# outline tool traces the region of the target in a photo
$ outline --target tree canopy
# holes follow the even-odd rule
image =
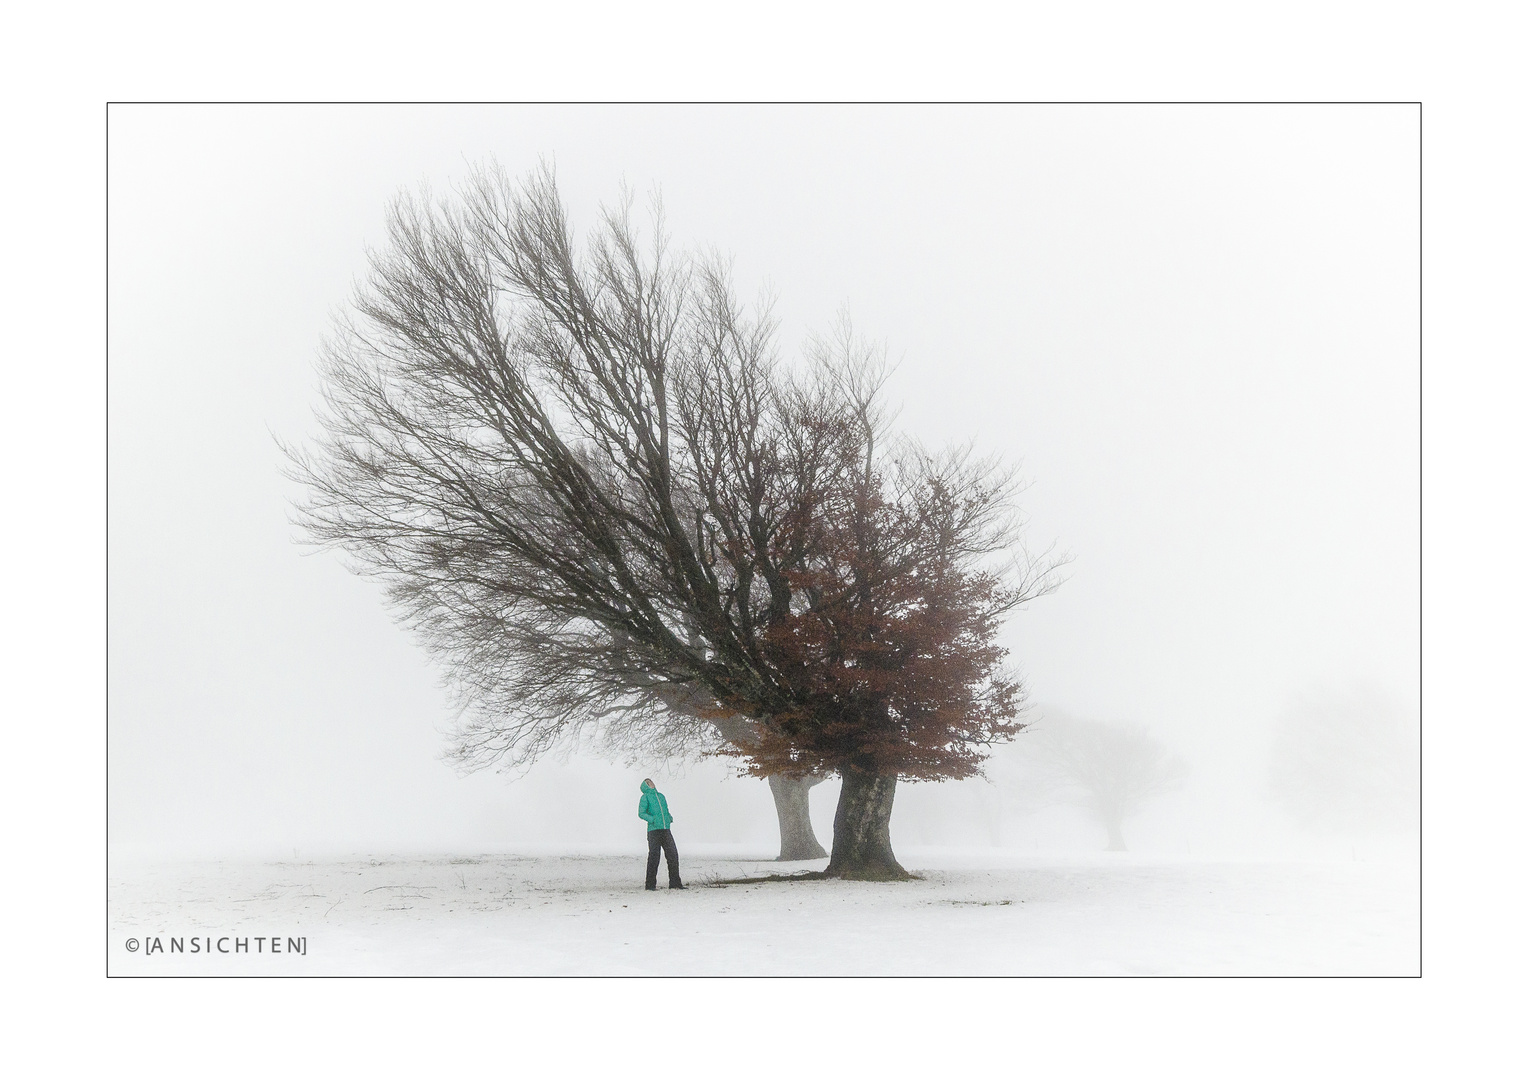
[[[933,453],[891,433],[881,398],[885,366],[844,324],[792,367],[780,361],[769,307],[744,308],[721,260],[673,252],[656,205],[651,236],[633,224],[630,199],[607,211],[586,241],[578,245],[549,168],[520,183],[484,168],[450,198],[400,197],[388,217],[388,241],[323,352],[323,435],[315,447],[288,451],[309,493],[298,514],[309,539],[348,551],[358,571],[382,578],[400,614],[444,667],[466,710],[456,752],[463,763],[525,763],[580,731],[730,753],[754,775],[844,775],[831,870],[856,876],[896,876],[886,825],[895,780],[959,778],[979,771],[984,746],[1016,733],[1023,692],[995,638],[1005,614],[1054,587],[1056,559],[1030,557],[1020,542],[1014,472],[964,449]]]

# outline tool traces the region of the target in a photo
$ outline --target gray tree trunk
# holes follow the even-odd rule
[[[809,791],[822,780],[814,777],[795,778],[773,775],[767,777],[777,813],[780,836],[780,851],[776,861],[794,861],[824,858],[828,854],[816,838],[809,814]]]
[[[1116,813],[1105,816],[1104,823],[1108,831],[1108,851],[1128,851],[1122,832],[1122,816]]]
[[[889,836],[889,825],[897,779],[896,775],[879,775],[847,769],[843,773],[843,784],[835,817],[832,852],[826,872],[829,876],[870,881],[907,880],[910,876],[894,857]]]

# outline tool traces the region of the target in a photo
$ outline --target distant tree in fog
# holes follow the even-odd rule
[[[1417,827],[1420,792],[1420,750],[1418,717],[1393,700],[1373,689],[1318,690],[1284,711],[1275,722],[1268,773],[1269,791],[1303,826],[1314,831],[1353,832],[1398,830]]]
[[[1068,718],[1050,714],[1033,724],[1033,759],[1038,767],[1034,784],[1084,808],[1107,831],[1108,851],[1126,851],[1122,825],[1149,801],[1181,787],[1188,771],[1185,761],[1170,754],[1165,746],[1142,726]]]
[[[896,783],[977,775],[987,747],[1016,733],[1024,694],[997,640],[1004,616],[1055,586],[1055,560],[1023,550],[1013,471],[959,449],[934,454],[891,436],[880,395],[886,369],[847,329],[811,347],[799,371],[779,364],[769,310],[747,310],[735,299],[725,263],[672,251],[660,225],[644,238],[624,205],[611,209],[578,244],[549,168],[519,184],[485,169],[447,200],[400,199],[389,218],[389,239],[324,353],[324,436],[313,452],[289,451],[308,496],[299,513],[310,540],[347,551],[360,571],[385,580],[395,607],[441,662],[466,706],[458,749],[465,764],[520,763],[601,727],[616,744],[730,753],[774,788],[803,788],[825,773],[842,776],[828,875],[878,880],[906,877],[891,851],[889,825]]]

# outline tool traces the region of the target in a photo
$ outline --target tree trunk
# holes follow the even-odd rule
[[[816,839],[809,814],[809,790],[821,780],[811,777],[795,778],[771,775],[767,778],[774,801],[779,824],[780,852],[776,861],[793,861],[823,858],[828,854]]]
[[[843,772],[843,784],[835,816],[832,853],[825,873],[830,876],[854,880],[884,881],[907,880],[910,876],[897,862],[890,843],[889,828],[897,776],[866,773],[846,768]]]
[[[1108,831],[1108,851],[1127,851],[1122,831],[1122,817],[1116,813],[1106,817],[1105,824]]]

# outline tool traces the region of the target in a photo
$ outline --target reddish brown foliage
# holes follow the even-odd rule
[[[995,641],[1000,619],[1019,597],[994,574],[969,566],[948,534],[960,505],[984,497],[978,484],[955,500],[927,476],[899,501],[884,496],[881,478],[874,477],[824,515],[814,567],[789,573],[791,588],[806,601],[762,634],[764,655],[790,688],[791,704],[762,724],[758,740],[741,748],[751,773],[854,769],[910,779],[957,779],[978,773],[985,745],[1016,735],[1023,689],[1000,669],[1007,651]]]

